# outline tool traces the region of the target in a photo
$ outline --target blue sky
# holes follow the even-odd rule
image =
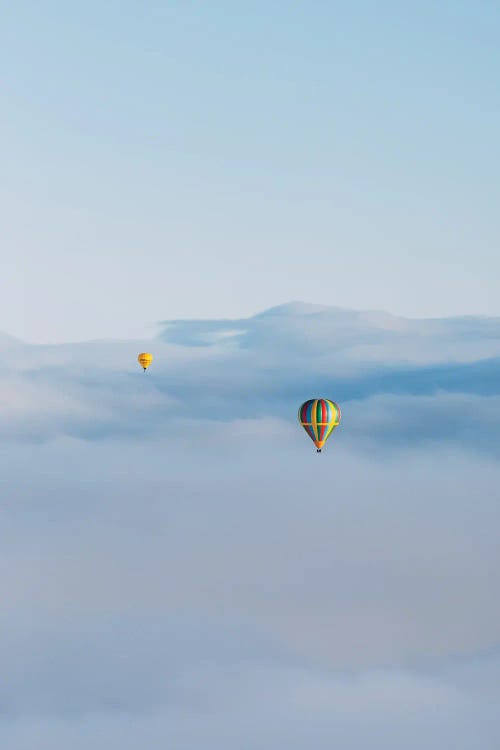
[[[281,2],[188,2],[91,2],[80,4],[18,2],[3,9],[1,37],[2,97],[0,108],[2,245],[5,249],[0,302],[2,329],[30,341],[58,341],[141,334],[164,318],[242,316],[293,299],[358,308],[380,308],[412,316],[454,315],[461,312],[500,314],[496,284],[499,269],[498,144],[500,106],[497,97],[499,10],[494,2],[374,2],[289,4]]]

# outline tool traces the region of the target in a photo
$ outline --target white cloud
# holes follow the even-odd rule
[[[134,612],[157,613],[198,610],[213,618],[221,611],[270,635],[308,659],[318,658],[336,667],[404,665],[415,660],[487,648],[495,644],[500,624],[500,604],[490,593],[499,585],[500,555],[497,542],[495,488],[500,478],[496,463],[461,453],[410,453],[390,459],[364,458],[333,444],[319,457],[302,436],[275,444],[264,431],[232,437],[229,424],[214,444],[211,428],[200,429],[193,441],[82,443],[74,442],[10,449],[10,465],[3,475],[1,610],[4,616],[33,607],[54,617],[62,608],[79,616]]]
[[[81,748],[133,748],[146,745],[154,749],[171,742],[178,750],[205,748],[261,748],[265,750],[290,747],[303,750],[312,746],[325,749],[339,743],[350,748],[442,748],[443,744],[465,750],[496,747],[500,738],[500,723],[496,709],[500,697],[498,688],[486,697],[479,692],[477,685],[455,679],[443,669],[431,675],[411,670],[384,670],[341,673],[304,665],[259,650],[247,635],[225,633],[224,642],[215,641],[203,621],[194,627],[184,623],[138,621],[108,623],[98,631],[87,627],[61,639],[56,635],[40,644],[40,653],[28,650],[29,664],[21,676],[6,672],[14,684],[0,728],[0,742],[11,750]],[[222,645],[233,642],[232,650]]]
[[[209,345],[159,344],[152,370],[144,375],[135,363],[137,345],[106,343],[106,356],[100,360],[101,345],[28,348],[27,361],[11,360],[0,374],[2,491],[0,510],[0,660],[2,667],[0,745],[10,750],[163,747],[166,742],[179,750],[267,750],[344,747],[496,749],[499,743],[497,652],[483,658],[470,656],[498,647],[500,570],[497,443],[500,397],[495,390],[495,362],[444,366],[396,368],[389,362],[379,368],[340,359],[353,374],[329,380],[327,338],[314,357],[304,352],[297,329],[286,333],[291,317],[301,314],[299,329],[317,312],[284,309],[260,316],[252,337]],[[320,456],[296,422],[297,402],[330,384],[342,393],[343,422]],[[207,333],[193,322],[190,337]],[[368,337],[368,322],[361,316],[360,326]]]
[[[470,441],[482,450],[496,451],[500,392],[497,359],[469,362],[481,342],[491,355],[499,352],[500,328],[496,321],[407,321],[397,318],[328,309],[319,310],[288,305],[232,326],[231,322],[180,321],[164,330],[168,342],[147,342],[156,357],[146,376],[137,365],[136,354],[145,342],[108,342],[48,347],[21,346],[15,357],[5,356],[0,378],[0,401],[4,416],[0,439],[47,439],[64,435],[102,440],[115,435],[128,436],[183,433],[182,423],[194,420],[230,421],[278,418],[294,424],[298,405],[309,396],[324,394],[341,402],[344,416],[342,430],[360,445],[366,439],[382,447],[392,444],[410,444],[433,440]],[[238,336],[224,340],[227,331],[239,330]],[[406,346],[412,351],[411,357],[401,355]],[[453,347],[462,347],[460,356],[452,353]],[[207,336],[218,343],[206,344]]]

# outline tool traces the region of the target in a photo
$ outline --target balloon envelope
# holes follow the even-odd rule
[[[143,352],[138,355],[138,361],[145,371],[148,368],[153,360],[153,358],[152,354]]]
[[[300,423],[320,451],[331,434],[340,422],[341,414],[338,404],[328,399],[312,399],[305,402],[300,408],[298,414],[298,418]]]

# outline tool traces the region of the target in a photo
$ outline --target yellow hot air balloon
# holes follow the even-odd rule
[[[153,356],[149,353],[143,352],[138,355],[138,360],[139,364],[143,367],[145,373],[146,370],[150,365],[153,360]]]

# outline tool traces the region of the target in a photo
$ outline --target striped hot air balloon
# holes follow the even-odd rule
[[[320,452],[326,441],[340,422],[341,414],[338,404],[328,399],[311,399],[302,404],[298,413],[298,418],[300,423],[317,447],[317,452]]]

